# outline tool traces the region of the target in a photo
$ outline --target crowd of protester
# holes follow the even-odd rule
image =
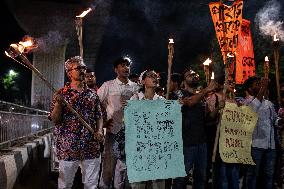
[[[275,182],[281,187],[284,171],[278,167],[284,167],[284,112],[283,107],[274,105],[268,98],[269,79],[255,76],[248,78],[241,87],[246,94],[241,98],[236,98],[236,88],[233,81],[227,81],[221,76],[217,77],[205,86],[201,85],[200,77],[194,70],[187,68],[181,73],[172,73],[169,85],[170,91],[168,100],[176,100],[181,104],[183,149],[185,169],[188,176],[184,178],[176,178],[161,180],[155,180],[133,183],[128,183],[124,149],[125,138],[123,117],[124,113],[123,109],[128,100],[165,100],[165,90],[159,85],[161,78],[154,70],[147,70],[139,74],[130,74],[130,59],[122,57],[113,62],[113,67],[117,77],[112,80],[104,82],[99,88],[96,84],[95,71],[88,70],[81,57],[76,56],[69,59],[65,62],[65,71],[70,81],[54,95],[49,118],[55,123],[54,137],[56,145],[56,153],[59,160],[59,168],[58,189],[71,188],[75,174],[80,165],[82,173],[82,181],[86,189],[100,188],[105,189],[113,188],[118,189],[128,188],[137,189],[151,188],[156,189],[184,189],[191,182],[193,189],[213,188],[220,189],[237,189],[241,186],[245,189],[251,189],[262,188],[271,189],[276,187]],[[258,116],[257,124],[253,132],[251,155],[256,165],[246,165],[223,162],[218,152],[213,163],[212,158],[216,132],[220,118],[220,112],[224,107],[226,102],[235,103],[239,106],[249,106]],[[90,132],[68,108],[64,102],[63,98],[78,112],[93,129],[95,133]],[[281,85],[282,103],[284,105],[284,85]]]

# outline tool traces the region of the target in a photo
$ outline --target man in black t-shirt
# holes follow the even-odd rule
[[[194,166],[193,173],[193,189],[201,189],[205,188],[206,182],[207,155],[206,133],[205,128],[205,104],[203,100],[207,94],[215,89],[216,85],[214,81],[209,84],[209,86],[198,93],[196,93],[196,89],[198,85],[199,79],[198,74],[192,70],[188,69],[184,71],[183,76],[185,88],[182,92],[182,97],[178,99],[182,105],[182,129],[183,139],[185,167],[187,174]],[[173,184],[173,189],[182,189],[186,188],[186,183],[185,178],[175,178]]]

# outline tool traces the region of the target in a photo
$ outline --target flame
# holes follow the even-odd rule
[[[233,56],[235,55],[229,52],[228,54],[227,52],[227,57],[231,58],[235,57]]]
[[[273,41],[279,41],[279,38],[277,38],[277,34],[275,33],[273,37]]]
[[[21,53],[27,53],[31,50],[38,47],[37,46],[37,45],[35,41],[32,37],[26,36],[25,36],[22,41],[21,41],[17,44],[12,44],[9,46],[17,50]]]
[[[20,52],[21,54],[23,52],[25,48],[24,47],[23,45],[17,44],[12,44],[9,46],[16,50]]]
[[[212,81],[214,78],[214,72],[212,72],[211,79]]]
[[[20,41],[19,44],[23,46],[24,48],[31,47],[33,44],[32,40],[27,40],[29,41],[23,41],[25,42]]]
[[[268,62],[269,60],[268,56],[265,56],[265,62]]]
[[[211,61],[208,57],[203,64],[205,66],[209,66],[210,63],[212,63],[212,59]]]
[[[174,41],[171,37],[169,40],[169,43],[174,43]]]
[[[78,18],[82,18],[86,16],[92,9],[90,8],[86,9],[88,10],[83,11],[80,15],[76,16]]]

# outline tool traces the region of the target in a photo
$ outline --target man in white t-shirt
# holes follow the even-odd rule
[[[123,126],[123,110],[122,103],[129,99],[134,93],[138,91],[139,87],[137,84],[129,80],[130,68],[130,58],[121,57],[114,62],[114,69],[117,75],[116,79],[105,82],[98,90],[98,95],[102,103],[105,107],[107,112],[107,120],[106,124],[107,130],[105,138],[104,155],[103,166],[101,178],[100,183],[100,187],[104,189],[109,189],[112,185],[112,180],[114,183],[114,189],[121,189],[124,187],[124,183],[126,176],[126,166],[124,162],[116,158],[113,152],[113,147],[115,135],[118,133]]]

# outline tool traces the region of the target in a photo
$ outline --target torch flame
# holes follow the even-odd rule
[[[23,39],[23,40],[16,44],[12,44],[9,46],[16,50],[20,52],[21,53],[27,53],[31,50],[37,48],[37,46],[36,41],[32,38],[28,36],[25,36]]]
[[[211,61],[208,57],[203,64],[205,66],[209,66],[210,63],[212,63],[212,59]]]
[[[174,41],[171,37],[169,40],[169,43],[174,43]]]
[[[80,15],[76,16],[78,18],[82,18],[86,16],[92,9],[90,8],[86,9],[88,10],[83,11]]]
[[[26,48],[27,47],[29,47],[33,45],[33,44],[32,40],[27,40],[29,41],[23,41],[25,42],[20,41],[19,44]]]
[[[234,54],[229,52],[228,54],[227,52],[227,57],[229,58],[233,58],[234,56]]]
[[[275,33],[273,37],[274,42],[275,41],[279,41],[279,38],[277,38],[277,34]]]
[[[214,80],[214,72],[212,72],[211,79],[212,80]]]
[[[268,62],[269,60],[268,56],[265,56],[265,62]]]
[[[11,44],[10,46],[15,49],[19,51],[21,53],[23,53],[25,49],[31,47],[33,45],[32,41],[29,41],[23,42],[22,41],[17,44]]]

